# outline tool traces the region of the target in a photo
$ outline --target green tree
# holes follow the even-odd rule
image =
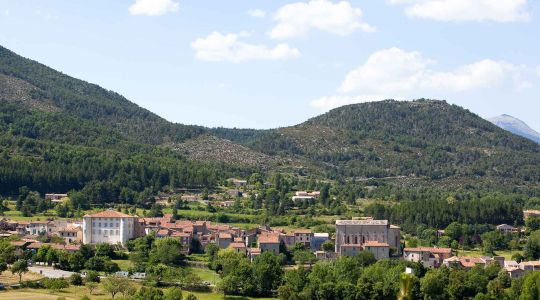
[[[19,276],[19,283],[23,282],[22,281],[22,275],[27,272],[28,272],[28,264],[27,260],[22,259],[17,261],[11,266],[11,270],[12,274],[18,274]]]
[[[330,240],[326,240],[328,241],[323,242],[321,246],[322,250],[327,252],[331,252],[335,250],[334,243]]]
[[[61,278],[45,278],[43,281],[43,283],[44,287],[50,290],[54,291],[58,291],[66,288],[69,287],[69,284],[65,279]]]
[[[164,292],[163,300],[182,300],[182,290],[176,287],[173,287],[166,289]]]
[[[185,256],[181,253],[182,247],[181,243],[177,239],[171,238],[163,238],[155,241],[151,251],[149,255],[149,260],[151,264],[161,263],[170,266],[176,266],[181,264]]]
[[[421,292],[423,293],[426,300],[440,300],[447,299],[446,290],[445,290],[448,284],[448,276],[449,270],[443,267],[444,268],[429,270],[421,280],[420,285]]]
[[[283,270],[281,266],[281,261],[279,257],[269,252],[265,252],[255,258],[252,265],[253,273],[253,279],[256,285],[256,290],[259,295],[267,296],[272,294],[272,291],[276,290],[280,285],[282,281],[283,274]]]
[[[71,285],[79,286],[83,285],[83,280],[80,274],[76,273],[75,273],[71,275],[69,279]]]

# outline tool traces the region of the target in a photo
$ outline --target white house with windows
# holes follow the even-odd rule
[[[105,243],[112,244],[120,244],[124,245],[126,241],[135,237],[136,216],[132,216],[112,210],[108,210],[90,215],[85,215],[83,218],[83,244],[90,244]]]

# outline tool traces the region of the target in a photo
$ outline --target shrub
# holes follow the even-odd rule
[[[99,275],[98,272],[90,270],[91,271],[88,271],[85,278],[85,282],[95,282],[99,283],[100,281]]]
[[[43,280],[43,284],[45,288],[55,291],[56,291],[69,287],[69,283],[65,280],[62,278],[47,278]]]
[[[75,273],[71,275],[69,279],[70,284],[74,285],[79,286],[83,285],[83,280],[80,274],[76,273]]]

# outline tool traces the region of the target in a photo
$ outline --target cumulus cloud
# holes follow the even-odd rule
[[[278,23],[270,30],[269,34],[272,38],[279,39],[293,38],[306,35],[310,30],[315,29],[343,36],[349,35],[358,30],[369,32],[375,31],[374,27],[362,21],[362,9],[352,7],[348,1],[344,1],[333,3],[327,0],[313,0],[306,3],[302,2],[293,3],[282,6],[274,15],[274,20]]]
[[[527,10],[527,0],[389,0],[390,4],[399,5],[401,4],[406,6],[405,11],[408,16],[441,21],[478,21],[508,22],[525,21],[530,20],[530,14]]]
[[[438,71],[434,69],[436,61],[425,57],[418,51],[406,51],[395,47],[378,51],[369,56],[365,63],[348,73],[338,89],[338,95],[325,97],[314,100],[310,103],[313,107],[326,110],[345,104],[388,99],[394,99],[405,100],[420,97],[430,97],[444,94],[465,92],[493,87],[505,83],[510,82],[517,91],[530,86],[523,75],[525,71],[522,66],[517,66],[506,62],[487,59],[461,66],[449,71]]]
[[[179,3],[175,1],[171,0],[137,0],[129,7],[129,11],[131,15],[138,15],[157,16],[164,15],[164,14],[178,11],[179,7]]]
[[[250,9],[252,10],[248,10],[247,13],[250,16],[256,18],[264,18],[266,16],[266,12],[260,9]]]
[[[206,37],[197,39],[191,43],[191,47],[195,50],[197,59],[216,62],[223,61],[228,61],[238,63],[253,60],[279,60],[296,58],[300,56],[300,52],[297,48],[293,48],[286,44],[279,44],[272,48],[265,45],[251,44],[239,41],[248,35],[244,33],[233,34],[235,33],[223,34],[219,32],[214,32]]]

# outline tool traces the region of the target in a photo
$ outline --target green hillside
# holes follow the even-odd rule
[[[528,140],[505,131],[465,109],[442,101],[422,100],[403,102],[390,100],[386,101],[350,105],[338,108],[299,125],[275,130],[246,143],[252,148],[271,155],[288,155],[325,163],[327,176],[338,178],[376,178],[395,177],[424,178],[428,180],[458,180],[482,182],[510,185],[530,185],[540,183],[540,146]]]
[[[84,190],[81,205],[105,203],[111,201],[127,203],[145,203],[157,192],[167,187],[186,186],[213,186],[222,178],[244,172],[233,167],[222,166],[217,163],[196,162],[187,160],[177,152],[163,145],[167,143],[180,142],[203,133],[205,128],[173,124],[138,106],[115,93],[65,75],[38,63],[21,57],[0,46],[0,183],[0,193],[4,195],[17,194],[20,186],[27,186],[42,193]]]
[[[66,75],[0,47],[0,194],[17,194],[19,186],[27,186],[42,193],[84,190],[88,202],[98,203],[107,199],[125,203],[144,202],[161,189],[182,186],[214,186],[222,179],[232,176],[246,176],[255,170],[264,174],[280,172],[301,176],[309,175],[322,180],[334,179],[343,182],[384,179],[397,185],[434,188],[461,187],[471,184],[506,190],[522,187],[537,189],[540,182],[540,145],[505,131],[462,108],[442,101],[420,100],[410,102],[388,101],[350,105],[339,108],[295,126],[267,130],[208,128],[171,123],[115,93]]]

